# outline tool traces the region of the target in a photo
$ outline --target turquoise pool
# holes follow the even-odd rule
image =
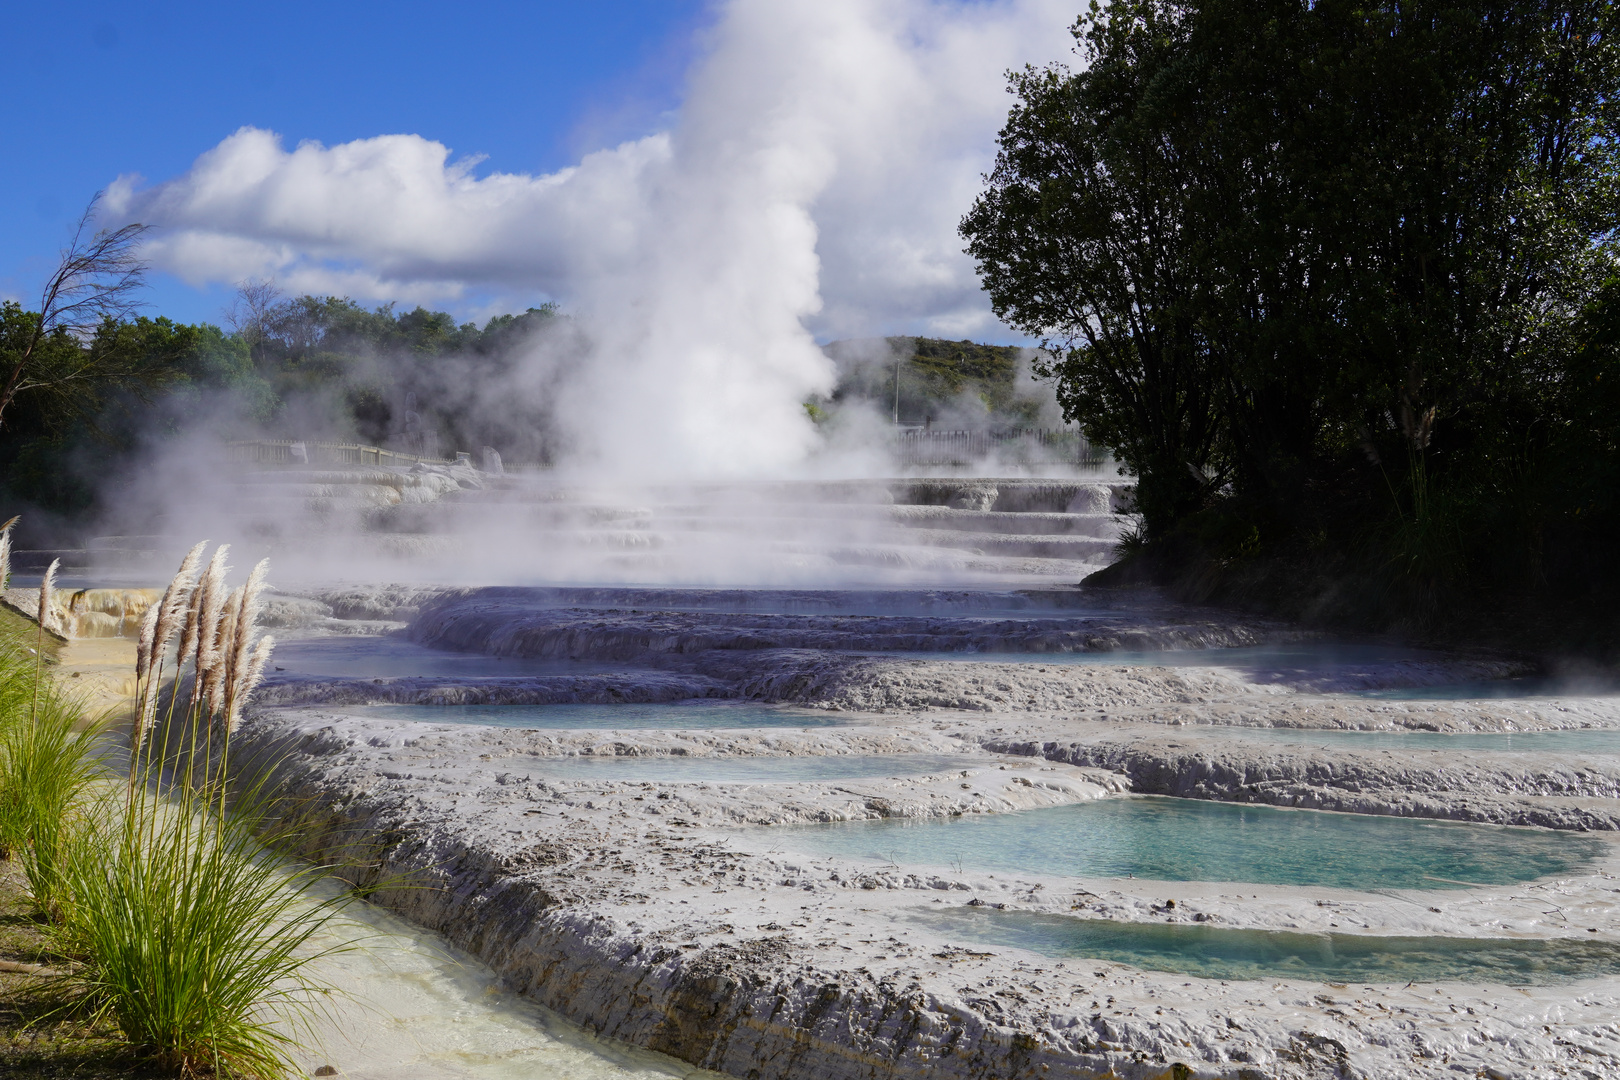
[[[712,699],[690,699],[665,703],[520,705],[384,705],[344,707],[345,713],[419,722],[487,725],[525,729],[642,729],[793,728],[837,726],[861,722],[845,714]]]
[[[1484,982],[1517,985],[1545,985],[1620,974],[1620,948],[1608,942],[1573,939],[1532,940],[1431,937],[1391,937],[1231,929],[1198,924],[1148,924],[961,907],[944,910],[924,910],[909,915],[907,920],[944,935],[983,945],[1021,948],[1054,958],[1080,958],[1112,961],[1140,968],[1216,979],[1249,980],[1284,978],[1330,981],[1335,983]]]
[[[1031,811],[925,820],[907,819],[777,827],[766,831],[771,842],[791,850],[969,870],[1081,877],[1133,877],[1178,881],[1222,881],[1343,887],[1440,889],[1510,883],[1572,872],[1608,850],[1609,841],[1590,834],[1272,808],[1164,797],[1125,797]]]

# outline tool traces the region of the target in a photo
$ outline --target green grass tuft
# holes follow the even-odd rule
[[[343,947],[313,948],[310,940],[328,924],[342,900],[312,900],[298,888],[315,871],[291,869],[265,853],[247,818],[232,810],[221,812],[208,787],[172,786],[166,795],[142,784],[127,807],[121,794],[76,838],[62,869],[73,902],[61,930],[61,949],[87,960],[78,980],[95,1015],[110,1017],[142,1056],[183,1076],[283,1077],[295,1067],[288,1054],[296,1047],[298,1030],[325,999],[324,991],[303,974],[309,960]]]

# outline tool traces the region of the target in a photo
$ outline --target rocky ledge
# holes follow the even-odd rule
[[[1200,733],[1114,722],[1105,734],[1053,716],[1027,720],[1046,732],[1037,742],[986,713],[924,713],[827,730],[764,732],[533,732],[388,721],[306,709],[258,711],[236,749],[276,774],[303,807],[308,853],[349,863],[381,902],[480,955],[515,987],[589,1029],[741,1077],[802,1078],[1224,1077],[1232,1080],[1601,1075],[1620,1057],[1620,977],[1533,988],[1454,983],[1364,987],[1285,979],[1255,983],[1192,978],[1092,960],[1052,960],[1017,948],[966,945],[918,920],[917,913],[974,906],[1145,922],[1214,922],[1227,927],[1367,934],[1564,938],[1620,945],[1620,860],[1609,854],[1575,876],[1512,887],[1386,892],[989,874],[783,853],[778,835],[756,826],[801,821],[996,812],[1112,797],[1160,782],[1238,793],[1257,762],[1313,782],[1309,754],[1192,745]],[[951,752],[960,765],[904,777],[789,784],[676,783],[547,777],[546,763],[567,755],[787,755]],[[1563,784],[1599,802],[1620,770],[1614,758],[1576,768],[1481,758],[1457,781],[1411,756],[1388,755],[1386,777],[1428,786],[1436,807],[1459,805],[1490,786]],[[1372,756],[1339,773],[1340,782],[1382,783]],[[1153,749],[1142,733],[1184,744]],[[1059,763],[1095,753],[1098,766]]]

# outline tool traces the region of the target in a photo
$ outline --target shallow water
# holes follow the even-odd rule
[[[1009,590],[987,589],[911,589],[851,588],[813,589],[559,587],[518,590],[520,597],[563,608],[634,609],[642,611],[729,612],[756,614],[894,615],[903,614],[1012,618],[1049,618],[1054,615],[1093,616],[1153,608],[1150,602],[1122,599],[1105,592],[1071,588]]]
[[[788,727],[793,728],[841,726],[861,722],[847,715],[742,702],[691,699],[665,703],[512,705],[385,705],[344,707],[345,713],[413,722],[472,724],[539,730],[566,729],[691,729]]]
[[[508,658],[424,647],[396,635],[378,636],[334,636],[277,640],[273,658],[274,672],[331,678],[393,678],[417,676],[483,678],[520,677],[559,674],[584,674],[624,669],[624,664],[613,665],[586,661]]]
[[[894,863],[1073,877],[1128,877],[1180,881],[1225,881],[1352,888],[1446,888],[1508,883],[1570,872],[1608,850],[1608,841],[1592,836],[1542,830],[1273,808],[1160,797],[1126,797],[1017,813],[777,827],[759,832],[781,847],[812,853],[872,858]]]
[[[980,944],[1017,947],[1051,957],[1101,959],[1149,969],[1216,979],[1247,980],[1282,978],[1365,983],[1487,982],[1514,985],[1545,985],[1620,974],[1620,947],[1604,942],[1573,939],[1534,940],[1427,937],[1386,937],[1231,929],[1192,924],[1147,924],[960,907],[916,912],[907,919],[934,931]]]
[[[1555,677],[1520,677],[1489,680],[1480,680],[1398,688],[1387,688],[1358,691],[1355,696],[1379,699],[1404,700],[1463,700],[1611,696],[1620,695],[1620,684],[1611,679],[1574,679]]]
[[[1449,733],[1418,731],[1364,731],[1341,729],[1310,729],[1210,726],[1185,728],[1202,736],[1206,733],[1274,744],[1332,749],[1447,750],[1485,750],[1507,752],[1577,753],[1620,753],[1620,728],[1588,728],[1530,732],[1485,732]]]
[[[906,777],[987,765],[986,759],[967,755],[909,754],[883,755],[797,755],[782,758],[729,755],[699,756],[682,755],[534,757],[524,759],[524,772],[536,778],[677,782],[778,783],[884,777]]]
[[[313,976],[336,989],[335,1016],[318,1022],[319,1047],[296,1055],[310,1072],[327,1063],[352,1080],[608,1080],[729,1080],[662,1055],[596,1038],[522,996],[503,990],[493,971],[476,958],[368,903],[352,904],[320,943],[360,940],[361,948],[316,961]]]

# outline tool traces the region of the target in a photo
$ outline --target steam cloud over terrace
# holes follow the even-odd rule
[[[692,476],[776,475],[802,462],[819,441],[801,402],[831,388],[835,372],[813,339],[901,331],[958,337],[1004,334],[991,316],[954,229],[986,169],[1005,106],[1004,71],[1067,55],[1069,9],[1050,0],[974,5],[907,0],[737,1],[724,5],[689,76],[684,105],[668,129],[586,155],[574,166],[542,176],[478,172],[479,161],[415,134],[388,134],[329,147],[307,142],[288,150],[278,133],[244,127],[199,158],[187,173],[149,187],[123,176],[108,193],[111,215],[157,226],[146,253],[156,266],[197,284],[271,277],[289,291],[415,302],[466,302],[475,296],[554,297],[579,319],[591,342],[590,358],[566,381],[532,377],[524,384],[550,386],[576,464],[613,474]],[[531,363],[543,372],[560,362],[541,348]]]

